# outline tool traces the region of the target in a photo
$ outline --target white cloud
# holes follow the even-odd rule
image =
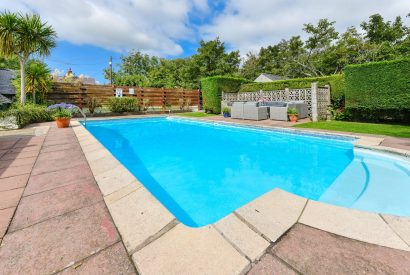
[[[328,18],[333,21],[336,21],[336,28],[340,33],[350,26],[359,26],[361,22],[367,20],[369,16],[376,13],[380,13],[387,19],[392,20],[398,15],[404,16],[410,12],[410,0],[335,0],[331,1],[327,0],[296,0],[292,1],[282,0],[228,0],[225,5],[225,9],[209,24],[205,25],[200,28],[201,36],[207,39],[212,39],[219,35],[221,40],[226,42],[230,48],[240,50],[242,55],[249,51],[258,51],[260,47],[273,44],[278,42],[282,39],[287,39],[294,35],[302,35],[302,28],[304,23],[315,23],[322,18]]]
[[[127,51],[133,49],[139,49],[148,53],[160,55],[177,55],[183,52],[182,47],[178,44],[178,40],[189,40],[196,35],[189,24],[189,16],[190,12],[203,13],[208,12],[208,5],[206,0],[175,0],[171,1],[161,0],[125,0],[121,1],[99,0],[88,1],[78,0],[15,0],[6,2],[4,8],[16,12],[35,12],[40,14],[42,18],[50,23],[56,30],[60,39],[77,44],[89,44],[120,52]]]

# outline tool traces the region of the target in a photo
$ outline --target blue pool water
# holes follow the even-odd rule
[[[290,132],[231,126],[219,124],[164,117],[160,118],[93,121],[87,122],[87,129],[130,171],[143,183],[145,187],[173,213],[180,221],[189,226],[198,227],[213,223],[240,207],[274,188],[278,188],[306,198],[352,208],[382,213],[410,216],[410,162],[404,158],[353,148],[352,139],[296,134]]]

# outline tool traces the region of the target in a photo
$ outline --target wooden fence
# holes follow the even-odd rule
[[[99,85],[80,84],[56,82],[53,85],[52,91],[47,94],[47,101],[54,103],[64,102],[74,104],[80,107],[86,107],[87,98],[95,98],[99,99],[102,105],[106,105],[107,99],[114,96],[116,88],[121,88],[123,96],[130,97],[137,97],[141,103],[145,99],[149,99],[149,107],[162,107],[168,104],[174,106],[178,106],[182,98],[185,104],[190,101],[190,106],[197,106],[200,110],[200,90],[194,90],[173,89],[159,88],[129,87],[121,86]]]

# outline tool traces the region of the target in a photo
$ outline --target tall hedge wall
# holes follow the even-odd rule
[[[249,82],[245,79],[241,78],[219,76],[210,77],[201,79],[201,88],[203,100],[203,107],[207,113],[208,112],[219,114],[221,111],[221,98],[222,92],[237,92],[242,84]]]
[[[399,60],[369,63],[358,65],[353,65],[345,67],[345,75],[346,87],[345,91],[346,101],[346,108],[354,120],[410,122],[410,59]]]
[[[280,80],[271,82],[257,83],[251,83],[242,85],[239,92],[255,92],[261,90],[282,90],[286,88],[294,89],[310,87],[312,82],[318,82],[318,86],[330,85],[331,89],[331,95],[332,99],[337,99],[344,95],[344,75],[340,74],[336,75],[333,75],[321,77],[304,78],[300,78],[284,80]]]

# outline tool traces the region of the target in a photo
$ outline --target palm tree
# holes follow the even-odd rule
[[[45,63],[35,60],[31,60],[27,62],[26,71],[26,92],[30,93],[32,94],[32,98],[34,105],[36,102],[36,92],[40,92],[42,95],[48,91],[51,85],[51,72]]]
[[[21,103],[25,104],[26,100],[25,87],[25,82],[26,78],[25,71],[25,66],[31,55],[36,54],[40,56],[46,56],[50,54],[50,50],[56,45],[56,33],[52,27],[42,22],[40,16],[36,14],[26,15],[11,13],[6,11],[0,14],[0,54],[9,57],[15,55],[19,59],[21,80]]]

